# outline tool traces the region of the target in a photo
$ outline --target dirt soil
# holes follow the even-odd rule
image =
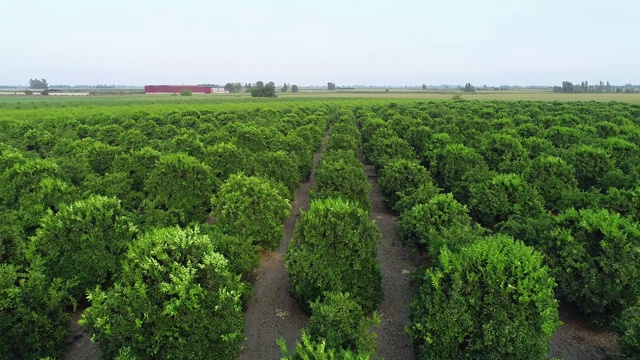
[[[550,352],[549,357],[555,357],[567,360],[591,360],[614,359],[624,359],[625,357],[621,355],[617,343],[619,338],[616,334],[607,332],[597,328],[582,319],[574,308],[568,305],[561,304],[559,310],[559,316],[562,323],[554,336],[550,341]]]
[[[383,197],[377,185],[377,175],[374,167],[364,161],[362,154],[358,154],[372,187],[369,197],[371,204],[370,219],[376,222],[382,236],[382,240],[378,247],[377,257],[379,261],[382,275],[382,285],[385,297],[378,310],[382,316],[381,323],[376,330],[377,338],[377,357],[387,359],[414,359],[413,349],[410,340],[404,330],[405,326],[410,325],[409,316],[409,306],[412,296],[411,276],[422,259],[407,247],[403,246],[398,233],[397,215],[382,204]]]
[[[258,271],[254,286],[255,290],[254,296],[249,302],[246,314],[245,336],[246,340],[239,359],[243,360],[264,359],[280,359],[282,354],[276,343],[277,338],[284,338],[289,349],[294,349],[296,341],[300,339],[302,328],[308,326],[308,316],[304,313],[295,299],[290,295],[288,274],[285,268],[284,262],[296,221],[300,216],[300,210],[308,210],[310,201],[309,196],[309,191],[313,184],[315,177],[315,168],[326,145],[328,138],[328,133],[323,140],[321,150],[315,154],[313,159],[314,165],[310,178],[306,181],[301,183],[296,191],[290,215],[285,224],[282,240],[277,251],[267,251],[263,253],[261,265]]]
[[[78,321],[81,317],[85,309],[80,309],[72,314],[70,328],[70,334],[66,341],[68,345],[68,347],[61,357],[62,360],[92,360],[99,359],[101,354],[97,343],[93,343],[90,339],[91,337],[86,327],[78,324]]]

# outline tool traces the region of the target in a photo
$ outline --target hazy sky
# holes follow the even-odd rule
[[[0,0],[0,84],[26,85],[31,77],[46,78],[50,84],[175,84],[274,81],[278,84],[320,85],[332,81],[339,85],[384,85],[457,84],[470,82],[476,85],[526,84],[537,85],[559,84],[563,81],[609,81],[613,84],[640,83],[640,0],[424,0],[420,1],[336,0],[313,1],[203,0]]]

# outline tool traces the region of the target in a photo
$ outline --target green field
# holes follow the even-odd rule
[[[342,90],[330,92],[325,90],[278,93],[278,99],[314,100],[321,99],[403,99],[450,100],[454,95],[459,94],[466,100],[482,100],[515,101],[523,100],[538,101],[591,101],[606,102],[613,101],[633,103],[640,103],[640,94],[594,93],[558,93],[538,91],[481,91],[467,94],[456,91],[445,92],[396,89],[392,89],[388,92],[380,90]],[[249,93],[204,95],[198,94],[188,97],[165,95],[98,95],[73,97],[61,96],[57,97],[53,96],[46,97],[38,96],[0,96],[0,110],[31,109],[46,108],[88,106],[106,106],[148,104],[201,104],[242,101],[260,102],[267,101],[278,101],[271,99],[261,99],[251,98]]]

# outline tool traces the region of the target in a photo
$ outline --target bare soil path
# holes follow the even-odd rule
[[[377,337],[377,357],[389,360],[396,359],[414,359],[413,349],[410,340],[405,332],[404,327],[409,325],[409,307],[412,295],[411,274],[422,259],[407,247],[403,246],[399,236],[397,225],[397,215],[383,205],[382,196],[377,184],[377,176],[374,167],[366,163],[361,152],[359,158],[363,165],[372,187],[369,197],[371,204],[370,220],[375,221],[382,235],[382,240],[378,247],[378,253],[377,257],[380,263],[382,278],[382,285],[385,297],[379,308],[382,317],[380,326],[376,329]]]
[[[280,359],[281,352],[275,341],[281,337],[286,340],[289,349],[294,348],[296,341],[300,339],[301,329],[308,325],[308,318],[294,298],[289,294],[289,280],[284,261],[292,237],[295,224],[300,215],[300,210],[308,210],[310,201],[309,196],[309,191],[315,179],[315,168],[326,146],[328,131],[323,140],[321,149],[314,156],[313,161],[314,165],[309,179],[301,183],[296,191],[290,215],[286,221],[283,233],[283,239],[276,251],[264,251],[260,268],[259,268],[254,286],[255,290],[254,296],[249,302],[245,316],[246,320],[245,331],[246,342],[239,358],[243,360],[266,359]]]
[[[566,360],[592,360],[625,359],[620,353],[617,343],[619,338],[616,334],[610,333],[596,327],[583,320],[575,310],[568,305],[561,304],[559,310],[559,316],[562,323],[554,336],[550,341],[550,352],[549,357],[555,357]]]

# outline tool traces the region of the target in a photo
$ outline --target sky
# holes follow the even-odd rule
[[[519,85],[558,85],[563,81],[609,81],[613,84],[640,83],[640,0],[424,0],[420,1],[340,0],[309,1],[293,0],[91,0],[0,0],[0,85],[27,85],[30,78],[46,78],[49,84],[120,84],[124,85],[213,83],[270,81],[302,85],[371,85],[394,86],[430,84]]]

